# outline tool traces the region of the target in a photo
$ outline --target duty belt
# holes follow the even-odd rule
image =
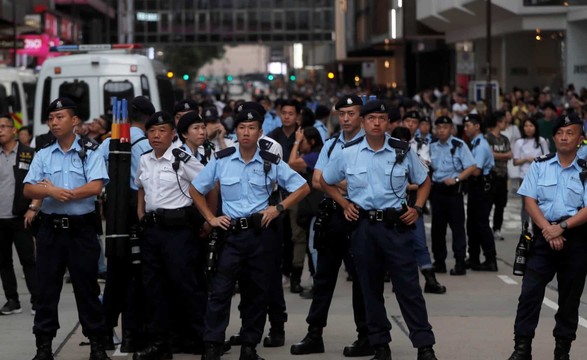
[[[255,213],[248,217],[243,217],[231,219],[230,224],[229,231],[234,233],[250,229],[254,230],[258,230],[262,228],[261,222],[263,215],[260,213]]]
[[[392,223],[399,221],[400,213],[397,209],[389,208],[387,209],[379,209],[369,210],[359,209],[359,216],[362,218],[367,218],[370,222],[375,223],[379,222]]]
[[[160,208],[153,211],[147,212],[141,220],[144,225],[152,225],[156,224],[169,227],[180,227],[189,225],[197,211],[191,206],[174,209],[164,209]]]
[[[83,226],[87,224],[93,224],[93,219],[96,215],[95,211],[87,214],[81,215],[53,214],[49,214],[41,213],[40,217],[48,223],[51,228],[58,230],[66,230],[74,228],[78,228]]]

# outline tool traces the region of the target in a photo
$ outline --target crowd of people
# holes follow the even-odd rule
[[[342,263],[353,285],[353,310],[358,339],[343,349],[344,357],[373,356],[373,360],[390,359],[390,325],[382,300],[384,282],[391,281],[419,360],[435,360],[434,339],[422,293],[445,294],[448,289],[437,280],[438,272],[465,277],[468,271],[499,271],[495,241],[505,240],[501,231],[510,190],[522,195],[522,223],[532,221],[536,243],[528,259],[515,325],[515,350],[509,360],[531,360],[531,344],[545,287],[556,273],[559,281],[559,310],[557,314],[555,360],[567,359],[577,328],[578,306],[587,273],[584,257],[587,248],[578,238],[587,219],[585,182],[587,146],[582,148],[587,91],[570,88],[560,97],[553,97],[549,89],[516,90],[500,99],[501,107],[490,112],[482,102],[468,104],[462,89],[425,90],[412,98],[378,96],[369,100],[348,91],[323,104],[299,93],[287,99],[270,99],[217,101],[184,99],[177,102],[173,113],[158,111],[145,96],[131,99],[129,109],[131,147],[129,233],[139,239],[140,256],[131,241],[118,241],[119,252],[106,251],[107,262],[103,258],[101,198],[109,181],[111,119],[106,114],[85,123],[76,116],[77,103],[65,97],[54,100],[47,110],[51,139],[35,138],[32,149],[29,129],[16,129],[9,115],[0,115],[0,144],[10,166],[0,167],[2,187],[15,190],[1,197],[0,229],[11,236],[3,237],[0,258],[2,281],[7,301],[1,312],[7,315],[22,312],[12,265],[12,243],[16,245],[31,296],[38,360],[52,359],[52,341],[59,327],[57,305],[65,271],[69,270],[84,335],[90,339],[91,360],[109,359],[106,350],[114,350],[113,332],[122,317],[122,352],[132,352],[135,360],[166,359],[179,352],[201,354],[204,360],[217,360],[232,346],[241,346],[240,360],[260,360],[256,346],[284,347],[287,316],[283,279],[289,281],[289,291],[311,300],[307,335],[289,348],[292,356],[324,352],[323,332]],[[241,330],[226,340],[231,297],[240,291]],[[454,267],[447,270],[446,227],[451,226]],[[423,216],[431,214],[431,250],[427,245]],[[313,286],[304,289],[301,276],[307,265]],[[101,303],[98,274],[106,281]],[[124,201],[106,192],[105,201]],[[418,268],[425,279],[421,289]],[[270,329],[262,339],[267,321]]]

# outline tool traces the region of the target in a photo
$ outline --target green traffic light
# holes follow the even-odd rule
[[[294,75],[290,75],[289,79],[291,80],[289,81],[296,81],[296,76]]]
[[[269,81],[273,81],[274,79],[274,75],[273,74],[269,74],[267,78],[268,78]]]
[[[233,82],[233,76],[229,75],[227,77],[227,81],[231,82],[232,80]]]
[[[203,82],[204,80],[205,82],[205,76],[201,75],[199,78],[199,81]]]
[[[183,76],[183,80],[186,81],[188,81],[190,77],[189,74],[184,74]]]

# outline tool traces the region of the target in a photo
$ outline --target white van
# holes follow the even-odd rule
[[[77,103],[78,115],[82,121],[96,118],[102,114],[111,113],[111,99],[114,95],[119,99],[125,98],[130,101],[134,97],[141,95],[148,97],[152,102],[157,111],[164,110],[172,112],[175,100],[173,86],[162,63],[149,59],[143,55],[114,52],[95,52],[57,57],[48,59],[43,63],[39,76],[34,109],[34,134],[38,135],[48,132],[48,127],[46,123],[47,115],[46,111],[51,101],[59,97],[69,97]]]
[[[35,93],[35,89],[37,78],[32,70],[9,67],[0,67],[0,114],[11,114],[18,127],[28,125],[33,116],[33,109]]]

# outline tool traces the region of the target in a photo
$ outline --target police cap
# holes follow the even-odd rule
[[[257,121],[262,125],[263,121],[263,117],[257,111],[253,110],[244,110],[236,114],[236,116],[234,126],[236,127],[242,122],[250,122]]]
[[[315,115],[317,119],[323,119],[330,115],[330,109],[327,107],[323,105],[318,105],[315,110]]]
[[[403,117],[404,121],[407,118],[411,118],[415,119],[419,121],[421,118],[421,117],[418,111],[417,111],[411,110],[413,111],[406,112]]]
[[[47,110],[49,110],[46,112],[50,113],[66,109],[72,109],[75,113],[77,109],[77,106],[74,101],[69,98],[65,97],[60,97],[53,101],[49,106]]]
[[[574,113],[570,113],[570,114],[560,116],[553,125],[552,130],[552,135],[554,136],[560,128],[570,126],[575,124],[582,125],[583,124],[580,118]]]
[[[237,106],[235,113],[237,114],[244,110],[254,110],[264,117],[266,112],[265,108],[258,102],[249,101],[241,104]]]
[[[207,107],[205,108],[204,108],[202,113],[202,117],[205,122],[211,122],[219,120],[219,115],[216,107]]]
[[[362,108],[360,114],[361,116],[365,116],[372,113],[383,113],[387,114],[388,112],[388,108],[389,108],[384,101],[380,100],[371,100],[366,103]]]
[[[338,110],[345,107],[354,106],[363,106],[363,103],[360,97],[354,94],[349,94],[351,95],[346,95],[341,98],[336,104],[335,106],[335,110]]]
[[[147,97],[143,96],[138,96],[134,98],[130,101],[131,108],[132,107],[138,112],[145,115],[150,116],[154,114],[155,113],[155,109],[153,105],[149,99]]]
[[[394,122],[401,121],[402,119],[401,113],[398,107],[390,107],[388,113],[390,122]]]
[[[477,114],[469,114],[465,116],[463,120],[463,123],[468,122],[470,122],[474,124],[481,124],[481,117]]]
[[[182,142],[185,142],[185,138],[181,135],[189,130],[188,129],[192,124],[197,123],[202,123],[204,122],[202,118],[196,111],[191,111],[181,116],[177,124],[177,132],[179,137]]]
[[[445,124],[453,124],[452,119],[449,117],[445,116],[441,116],[436,119],[434,124],[436,125]]]
[[[198,109],[198,105],[194,100],[190,99],[184,99],[177,102],[174,107],[174,115],[180,112],[195,111],[199,110]]]
[[[175,128],[175,122],[173,116],[169,113],[165,111],[155,112],[146,122],[145,124],[145,128],[147,131],[151,127],[157,125],[162,125],[167,124],[171,125],[172,128]]]

